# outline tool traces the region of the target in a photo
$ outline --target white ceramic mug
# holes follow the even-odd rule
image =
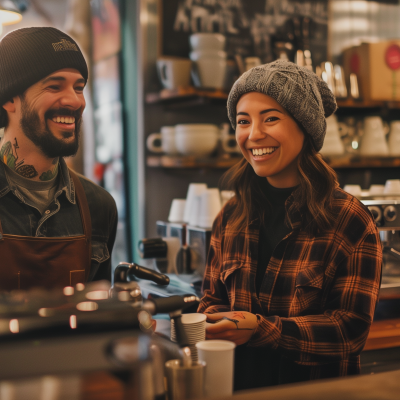
[[[190,85],[190,79],[192,63],[190,59],[180,58],[174,58],[159,58],[157,61],[157,69],[160,81],[165,88],[170,90],[175,89],[179,87],[186,87]]]
[[[189,39],[192,50],[201,50],[205,49],[212,50],[223,50],[225,46],[226,39],[224,35],[217,33],[211,33],[202,32],[198,33],[191,34]]]
[[[178,124],[175,128],[176,135],[175,138],[176,147],[179,153],[184,155],[202,157],[210,155],[216,148],[220,137],[220,132],[218,126],[210,124]]]
[[[222,89],[224,85],[225,81],[226,74],[227,68],[227,60],[219,58],[210,58],[200,58],[193,63],[192,75],[195,86],[200,87],[215,89]]]
[[[178,154],[178,149],[176,148],[175,137],[175,127],[171,126],[162,126],[160,132],[161,133],[153,133],[149,135],[146,141],[147,148],[151,151],[155,153],[165,153],[169,155],[174,155]]]

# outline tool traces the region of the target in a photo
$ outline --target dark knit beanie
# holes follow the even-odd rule
[[[70,36],[59,30],[51,27],[30,27],[16,30],[9,33],[0,41],[0,106],[4,104],[14,97],[23,93],[28,88],[42,79],[58,70],[66,68],[73,68],[79,70],[86,82],[88,78],[88,71],[85,59],[77,44]]]
[[[337,108],[335,97],[324,81],[311,71],[294,63],[280,60],[270,63],[255,67],[244,73],[234,84],[229,94],[227,105],[229,119],[234,129],[236,128],[236,106],[241,96],[250,92],[259,92],[270,96],[291,114],[296,121],[312,138],[316,150],[319,151],[322,147],[326,132],[326,118],[335,112]]]

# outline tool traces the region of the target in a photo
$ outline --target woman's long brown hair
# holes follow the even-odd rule
[[[335,172],[322,158],[315,150],[310,137],[306,134],[303,148],[298,159],[298,168],[300,175],[300,186],[293,192],[294,201],[288,210],[288,218],[299,209],[302,214],[302,229],[313,235],[332,226],[335,217],[333,211],[333,197],[335,189],[339,186]],[[260,179],[266,179],[256,175],[251,165],[244,159],[224,174],[223,179],[235,192],[234,205],[230,219],[231,228],[235,231],[243,231],[253,218],[258,217],[262,222],[266,208],[266,198],[260,187]]]

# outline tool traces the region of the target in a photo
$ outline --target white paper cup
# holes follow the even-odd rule
[[[204,341],[206,337],[206,315],[199,313],[190,313],[186,314],[182,314],[181,320],[188,339],[188,343],[191,350],[192,361],[198,361],[198,352],[195,346],[199,341]],[[171,340],[176,342],[177,340],[174,321],[172,318],[171,323]]]
[[[211,228],[214,220],[217,215],[221,209],[221,200],[220,193],[218,188],[211,188],[201,193],[200,208],[200,213],[199,217],[198,226],[205,228]]]
[[[361,191],[362,193],[361,186],[359,185],[354,185],[350,184],[344,186],[343,190],[356,197],[360,198],[361,196]]]
[[[183,222],[185,206],[186,206],[186,199],[173,199],[171,205],[169,214],[168,219],[169,222]]]
[[[193,204],[191,207],[191,212],[189,218],[188,224],[191,226],[198,226],[200,217],[200,211],[201,199],[201,195],[196,195],[193,200]]]
[[[235,196],[235,192],[232,190],[222,190],[221,193],[221,207],[223,207],[231,198]]]
[[[236,344],[232,342],[224,340],[208,340],[206,341],[198,342],[196,346],[198,353],[199,360],[206,362],[207,365],[205,377],[205,397],[231,396],[233,392],[234,364],[234,351]]]
[[[196,207],[195,200],[196,196],[198,196],[204,191],[207,189],[207,185],[204,183],[191,183],[188,188],[184,213],[184,222],[190,223],[189,222],[192,214],[195,210],[194,211],[195,205]]]

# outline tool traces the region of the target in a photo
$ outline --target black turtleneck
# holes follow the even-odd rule
[[[269,203],[266,208],[265,212],[264,221],[261,223],[259,235],[259,253],[256,277],[256,286],[257,296],[258,296],[267,267],[273,252],[278,243],[291,231],[291,228],[286,225],[285,220],[286,215],[285,202],[296,187],[284,188],[277,188],[269,184],[268,180],[264,179],[261,184],[261,188]]]

